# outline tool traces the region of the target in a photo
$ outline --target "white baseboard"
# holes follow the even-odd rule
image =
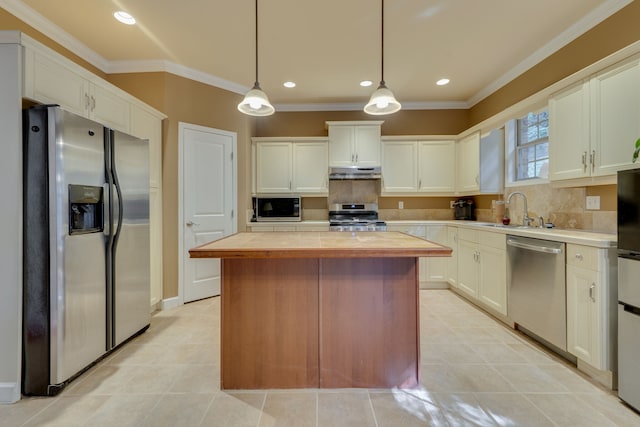
[[[449,283],[445,281],[421,281],[419,287],[421,289],[449,289],[450,287]]]
[[[14,403],[20,400],[21,396],[20,391],[20,383],[0,383],[0,404],[10,403]]]
[[[181,305],[182,305],[179,299],[179,297],[175,297],[164,299],[162,300],[160,310],[164,310],[177,307]]]

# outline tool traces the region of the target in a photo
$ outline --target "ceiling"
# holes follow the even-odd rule
[[[404,108],[468,108],[626,5],[630,0],[389,0],[385,3],[384,40],[384,78]],[[48,0],[0,0],[0,6],[32,25],[106,72],[168,71],[241,93],[249,89],[255,80],[254,0],[65,0],[61,8],[61,2]],[[259,82],[278,110],[360,109],[365,104],[381,78],[381,0],[259,0]],[[117,10],[126,10],[138,20],[136,26],[127,26],[116,21],[112,15]],[[374,81],[373,87],[361,88],[359,82],[366,79]],[[452,81],[445,87],[434,83],[444,76]],[[290,90],[281,85],[289,79],[298,86]]]

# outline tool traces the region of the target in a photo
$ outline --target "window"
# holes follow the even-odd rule
[[[548,139],[549,131],[549,124],[548,109],[537,113],[530,113],[516,121],[516,181],[538,178],[546,179],[548,177],[549,145]]]

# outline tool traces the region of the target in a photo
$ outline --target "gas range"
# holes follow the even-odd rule
[[[377,204],[373,203],[343,203],[331,205],[329,209],[329,231],[386,231],[386,222],[378,220],[378,211]]]

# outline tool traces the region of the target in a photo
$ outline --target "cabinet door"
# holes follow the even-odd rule
[[[384,141],[382,144],[382,170],[383,178],[382,183],[384,192],[413,192],[417,191],[417,163],[416,159],[417,149],[416,141]]]
[[[326,194],[328,191],[328,146],[326,142],[305,142],[303,143],[293,143],[292,147],[293,153],[293,191],[299,193],[322,193]]]
[[[427,281],[443,282],[447,280],[447,263],[448,259],[444,257],[428,257],[426,264],[427,271],[426,272],[426,277]],[[447,244],[447,225],[428,225],[426,228],[426,236],[427,240],[440,244],[445,245]]]
[[[599,175],[615,175],[617,171],[633,166],[632,155],[635,143],[640,134],[640,63],[636,60],[632,62],[605,72],[591,79],[591,92],[592,96],[591,111],[592,128],[591,153],[593,157],[592,174]]]
[[[328,130],[329,142],[329,162],[331,166],[350,166],[355,162],[354,143],[354,130],[353,126],[330,125]]]
[[[263,142],[256,144],[256,188],[258,193],[290,193],[292,188],[292,146],[290,142]]]
[[[447,229],[447,245],[452,248],[452,252],[451,256],[447,260],[447,280],[450,285],[454,287],[458,287],[458,231],[457,227],[453,227],[449,226]]]
[[[26,95],[35,100],[44,104],[57,104],[66,110],[87,117],[90,100],[88,93],[88,80],[61,64],[37,52],[33,52],[33,56],[26,56],[31,59],[25,63],[25,89]]]
[[[567,337],[568,351],[582,360],[599,369],[604,369],[600,355],[600,349],[602,345],[600,328],[601,318],[599,307],[599,296],[600,285],[598,281],[598,272],[574,266],[568,265],[566,270],[567,282]]]
[[[457,153],[457,190],[461,192],[466,192],[477,191],[480,189],[479,182],[479,151],[480,133],[475,133],[462,139],[458,142]]]
[[[553,96],[549,101],[549,114],[550,118],[549,131],[549,180],[557,180],[579,178],[590,175],[589,157],[590,151],[589,105],[588,82],[581,82]]]
[[[150,183],[150,187],[160,187],[162,180],[162,123],[160,119],[142,108],[132,104],[131,111],[131,134],[139,138],[146,139],[149,141]]]
[[[477,298],[478,294],[478,244],[464,240],[458,240],[458,267],[458,288],[473,298]]]
[[[358,125],[354,127],[355,149],[355,163],[360,166],[380,166],[380,137],[381,131],[379,125]]]
[[[150,302],[152,307],[162,301],[163,293],[163,280],[162,233],[162,195],[160,189],[151,187],[150,190],[150,196],[149,200],[150,208],[150,296],[151,300]]]
[[[418,141],[418,190],[422,192],[427,192],[440,193],[438,192],[453,193],[455,190],[455,173],[456,169],[455,164],[456,160],[455,155],[455,141],[451,140],[447,141]]]
[[[112,89],[106,88],[96,84],[91,84],[89,96],[90,98],[90,108],[89,117],[94,120],[106,126],[126,133],[130,133],[130,102],[116,94]]]
[[[507,292],[506,269],[506,251],[488,246],[480,246],[479,254],[480,268],[480,280],[478,294],[480,301],[501,314],[507,315]]]

